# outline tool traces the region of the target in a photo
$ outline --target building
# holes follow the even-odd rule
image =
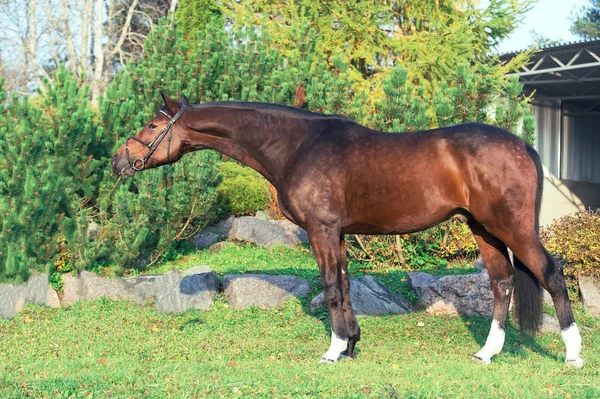
[[[536,148],[540,154],[545,168],[546,178],[540,223],[544,225],[561,216],[588,208],[600,208],[600,40],[589,40],[572,43],[546,46],[532,56],[528,65],[512,75],[518,76],[526,94],[533,94],[533,112],[536,119]],[[500,55],[501,61],[508,61],[519,53],[518,52]]]

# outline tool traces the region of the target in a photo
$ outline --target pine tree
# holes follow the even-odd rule
[[[0,153],[0,278],[23,279],[33,270],[46,271],[52,269],[57,249],[57,241],[61,235],[67,240],[76,240],[77,233],[71,227],[79,215],[79,204],[94,196],[99,177],[95,173],[97,162],[92,155],[99,141],[93,122],[94,116],[87,103],[87,88],[78,84],[70,74],[62,67],[54,76],[54,80],[48,83],[49,89],[41,107],[33,106],[27,97],[21,98],[13,95],[4,111],[3,121],[0,125],[0,144],[4,150]]]
[[[194,232],[212,222],[216,216],[216,187],[219,181],[216,164],[218,160],[214,153],[201,152],[187,155],[176,164],[143,172],[116,185],[117,180],[107,170],[102,183],[98,203],[100,224],[110,252],[110,260],[120,267],[135,267],[143,269],[146,265],[160,259],[168,258],[183,240],[190,237]],[[159,89],[178,97],[185,92],[195,102],[197,92],[187,84],[205,78],[197,74],[197,64],[188,61],[185,45],[180,33],[169,26],[167,21],[163,21],[152,33],[146,42],[143,57],[135,66],[117,75],[100,102],[100,111],[106,141],[114,152],[123,142],[125,138],[138,132],[144,124],[156,114],[156,108],[161,105]],[[206,68],[215,67],[214,74],[219,73],[219,51],[214,54],[203,53],[203,59],[197,61]]]
[[[571,28],[572,33],[586,39],[594,39],[600,37],[600,0],[589,0],[589,4],[580,8],[574,16]]]

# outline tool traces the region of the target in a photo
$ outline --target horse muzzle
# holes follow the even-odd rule
[[[134,175],[135,171],[133,170],[131,165],[126,157],[121,157],[117,154],[114,154],[112,161],[112,170],[113,174],[119,176],[123,175],[132,176]]]

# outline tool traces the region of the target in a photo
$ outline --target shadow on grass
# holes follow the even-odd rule
[[[299,252],[274,248],[264,252],[249,248],[249,252],[237,247],[216,252],[208,257],[201,256],[203,264],[210,264],[220,277],[229,274],[260,274],[296,276],[306,279],[310,282],[311,290],[307,296],[299,298],[303,312],[307,315],[320,320],[325,334],[330,335],[331,328],[329,316],[326,307],[322,306],[313,313],[310,309],[310,300],[321,292],[320,274],[313,256],[309,255],[305,247],[299,263],[296,257]],[[391,291],[417,304],[418,298],[408,285],[408,271],[400,269],[371,269],[362,264],[352,260],[348,266],[350,277],[358,277],[365,275],[370,275],[376,278]],[[525,355],[523,348],[528,348],[547,357],[557,360],[557,356],[550,353],[541,346],[537,344],[533,338],[521,335],[519,331],[509,322],[506,329],[506,337],[505,352],[521,357]],[[491,319],[483,317],[462,317],[471,335],[480,347],[484,345],[489,331]],[[471,267],[443,268],[418,270],[436,275],[461,274],[472,273],[475,269]],[[285,267],[287,256],[291,256],[290,262],[297,267]],[[184,329],[199,322],[186,322],[180,329]],[[252,267],[252,263],[255,258],[257,262],[256,267]],[[286,286],[279,287],[285,290]]]
[[[320,276],[317,269],[301,268],[281,268],[275,267],[267,270],[256,270],[246,269],[242,270],[234,268],[219,271],[219,275],[232,274],[259,274],[295,276],[307,279],[311,284],[311,291],[309,295],[299,298],[303,312],[308,316],[317,318],[321,321],[325,334],[329,335],[331,331],[330,319],[326,307],[322,306],[313,313],[310,308],[310,300],[321,292]],[[351,263],[349,267],[350,277],[358,277],[365,275],[372,275],[393,292],[408,299],[418,308],[417,297],[413,290],[409,287],[407,279],[409,272],[399,269],[377,270],[365,270],[355,263]],[[526,353],[522,348],[527,348],[546,357],[559,361],[563,360],[537,344],[533,337],[523,335],[508,319],[506,327],[506,341],[503,352],[519,357],[525,357]],[[474,317],[461,316],[471,335],[480,347],[484,346],[490,327],[491,319],[484,317]],[[455,268],[443,270],[441,274],[465,274],[473,272],[473,268]],[[441,270],[419,270],[425,272],[432,272],[439,275]],[[357,354],[360,354],[360,343],[357,347]]]
[[[507,353],[513,356],[523,358],[527,355],[523,348],[527,348],[543,356],[557,361],[562,362],[561,358],[550,352],[536,342],[534,337],[521,333],[518,327],[512,324],[510,320],[507,320],[505,331],[505,344],[501,353]],[[480,348],[484,346],[490,329],[491,319],[483,316],[475,317],[460,316],[464,322],[473,338],[477,343]]]

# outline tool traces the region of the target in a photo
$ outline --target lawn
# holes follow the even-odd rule
[[[469,356],[480,348],[487,335],[489,320],[481,317],[461,318],[437,317],[418,312],[411,315],[364,318],[359,319],[363,333],[356,359],[322,365],[316,363],[329,345],[329,325],[326,313],[311,314],[308,308],[310,296],[271,310],[250,309],[239,311],[229,308],[224,297],[219,297],[213,310],[206,312],[192,311],[177,315],[161,315],[150,307],[144,308],[131,303],[106,300],[78,303],[63,310],[29,306],[11,321],[0,320],[0,397],[97,398],[291,397],[488,398],[600,398],[600,321],[586,315],[575,303],[576,315],[584,341],[583,357],[588,363],[583,370],[569,370],[563,364],[564,348],[561,338],[554,334],[541,334],[534,342],[509,327],[505,349],[488,367],[472,362]],[[313,295],[319,292],[318,273],[315,261],[307,250],[246,248],[232,247],[216,253],[201,251],[156,269],[161,272],[171,268],[185,269],[200,264],[210,265],[218,274],[253,272],[293,274],[313,281]],[[399,270],[368,271],[394,291],[415,300],[406,283],[406,273]],[[350,271],[355,275],[362,273],[359,264],[351,264]],[[448,272],[466,272],[462,269]]]

